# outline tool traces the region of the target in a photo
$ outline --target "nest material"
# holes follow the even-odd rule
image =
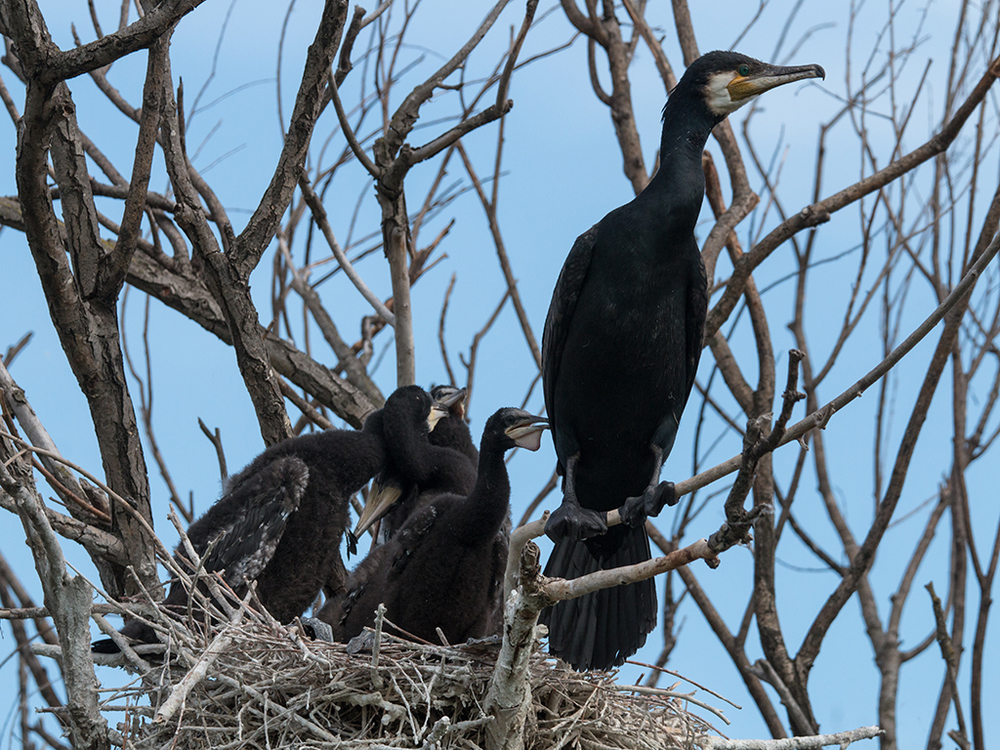
[[[265,614],[242,605],[249,618],[237,617],[205,638],[176,620],[153,618],[169,626],[171,644],[162,664],[151,665],[139,682],[112,693],[105,703],[106,710],[129,712],[120,728],[123,748],[243,749],[248,748],[485,748],[487,724],[493,720],[483,710],[500,646],[481,643],[455,647],[419,645],[383,633],[376,649],[351,655],[345,645],[312,641],[301,636],[297,627],[283,627]],[[545,654],[535,653],[529,666],[533,705],[525,728],[524,747],[533,750],[580,748],[584,750],[646,750],[689,747],[712,729],[700,718],[686,712],[680,698],[623,693],[610,673],[579,674],[560,667]]]

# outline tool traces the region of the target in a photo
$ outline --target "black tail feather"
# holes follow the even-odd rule
[[[137,619],[133,619],[126,623],[120,630],[121,634],[134,643],[159,643],[158,639],[152,627]],[[104,653],[108,654],[121,652],[118,646],[111,638],[96,640],[91,645],[91,651],[95,653]]]
[[[654,579],[649,579],[638,583],[601,590],[573,600],[561,602],[542,612],[540,621],[549,627],[549,652],[567,662],[576,670],[607,669],[620,665],[644,644],[648,633],[655,627],[657,609]],[[545,575],[551,577],[576,578],[589,573],[638,563],[650,559],[649,540],[642,525],[635,528],[619,527],[611,531],[620,536],[620,543],[610,552],[605,545],[600,557],[594,555],[586,542],[564,539],[557,542],[545,568]]]

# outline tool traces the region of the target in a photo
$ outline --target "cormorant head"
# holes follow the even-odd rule
[[[825,78],[825,70],[817,64],[798,66],[783,66],[773,65],[736,52],[714,51],[701,56],[689,66],[672,94],[683,92],[700,93],[708,109],[714,117],[720,120],[766,91],[785,84],[810,78]]]
[[[421,422],[426,422],[426,432],[431,432],[439,420],[449,414],[448,407],[435,402],[428,393],[418,386],[414,385],[400,387],[392,393],[386,401],[383,414],[391,414],[390,420],[401,419],[419,427]],[[383,422],[387,417],[383,416]]]
[[[430,394],[435,403],[448,409],[451,415],[455,416],[459,419],[464,420],[467,394],[467,389],[463,388],[458,388],[451,385],[438,385],[431,388]]]
[[[489,435],[502,434],[504,441],[504,450],[518,446],[535,452],[540,446],[542,432],[549,427],[548,419],[530,413],[520,409],[508,407],[501,409],[494,413],[487,422],[484,431],[484,439]]]
[[[406,433],[418,433],[423,440],[433,430],[439,420],[449,415],[449,407],[436,401],[419,386],[411,385],[398,388],[388,398],[378,421],[385,441],[390,442],[400,439]],[[361,535],[377,521],[401,498],[403,489],[398,480],[384,470],[374,478],[363,510],[354,531],[349,533],[348,549],[350,555],[356,551],[357,542]]]

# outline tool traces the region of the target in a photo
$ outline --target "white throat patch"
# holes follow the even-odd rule
[[[735,101],[731,97],[728,85],[737,77],[733,71],[714,73],[709,79],[705,88],[707,105],[713,114],[723,116],[729,115],[756,97],[749,97]]]

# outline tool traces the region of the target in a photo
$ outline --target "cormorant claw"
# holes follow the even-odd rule
[[[562,505],[553,512],[546,524],[545,531],[546,535],[554,541],[566,538],[581,540],[601,535],[607,532],[606,514],[582,507],[577,503],[563,501]]]
[[[628,498],[619,510],[623,524],[634,527],[644,523],[646,518],[655,517],[661,512],[664,506],[675,506],[679,500],[672,482],[664,481],[657,485],[647,487],[642,495]]]

